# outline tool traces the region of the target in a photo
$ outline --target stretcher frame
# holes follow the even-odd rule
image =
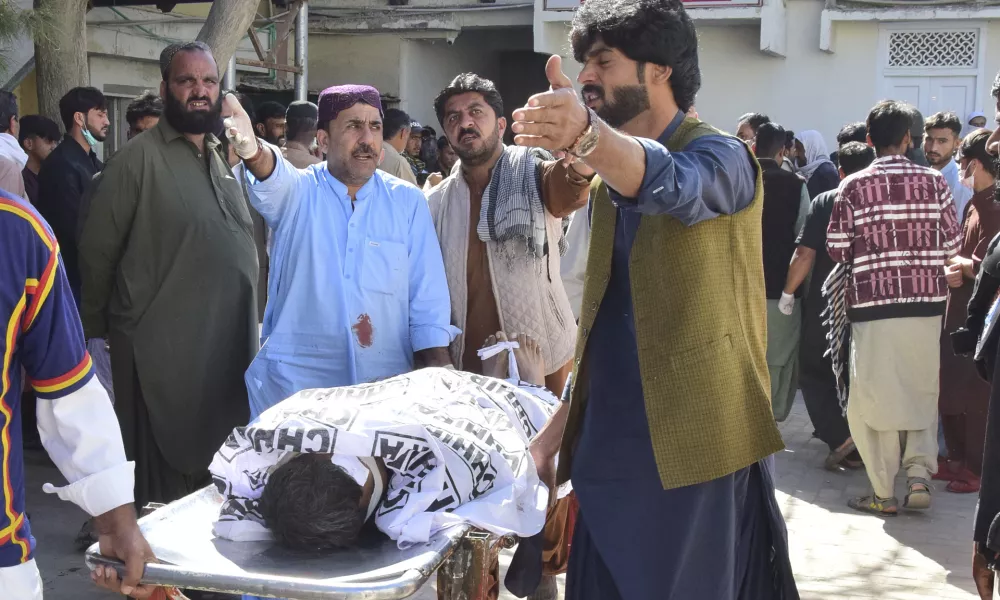
[[[211,530],[224,500],[211,485],[168,505],[157,508],[139,519],[140,528],[160,562],[146,565],[141,583],[215,592],[301,600],[398,600],[414,595],[436,573],[440,600],[485,600],[491,579],[487,576],[498,552],[515,544],[515,538],[477,530],[467,525],[454,527],[435,535],[428,543],[400,550],[394,541],[377,532],[366,533],[356,548],[319,555],[296,554],[270,542],[235,542],[215,537]],[[90,571],[99,566],[116,568],[121,575],[125,566],[120,561],[103,556],[95,543],[87,551],[85,561]]]

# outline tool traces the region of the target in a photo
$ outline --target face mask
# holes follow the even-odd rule
[[[971,168],[968,175],[961,180],[961,184],[968,189],[973,190],[975,169]]]
[[[98,142],[91,133],[88,129],[83,129],[82,134],[86,142],[92,147],[96,146]]]

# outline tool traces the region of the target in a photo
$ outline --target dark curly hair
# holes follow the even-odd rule
[[[608,46],[618,49],[629,58],[639,63],[640,73],[645,62],[671,67],[670,85],[676,103],[683,113],[689,110],[701,85],[696,31],[680,0],[586,0],[577,11],[572,24],[570,39],[575,59],[584,64],[587,53],[599,38]]]
[[[303,551],[330,550],[336,548],[348,548],[355,544],[365,520],[365,512],[359,505],[362,495],[362,488],[342,467],[332,464],[329,454],[301,454],[276,469],[269,477],[260,499],[259,510],[277,542],[289,549]]]

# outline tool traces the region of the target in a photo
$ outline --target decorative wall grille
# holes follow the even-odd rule
[[[975,68],[977,63],[978,30],[938,30],[934,31],[898,31],[890,33],[889,44],[889,59],[888,66],[892,68],[913,68],[954,67]]]

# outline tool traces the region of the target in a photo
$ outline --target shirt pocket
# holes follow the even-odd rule
[[[362,288],[370,291],[387,294],[395,294],[406,289],[407,283],[407,261],[408,257],[406,245],[402,243],[396,242],[375,240],[367,238],[365,244],[361,277]]]

